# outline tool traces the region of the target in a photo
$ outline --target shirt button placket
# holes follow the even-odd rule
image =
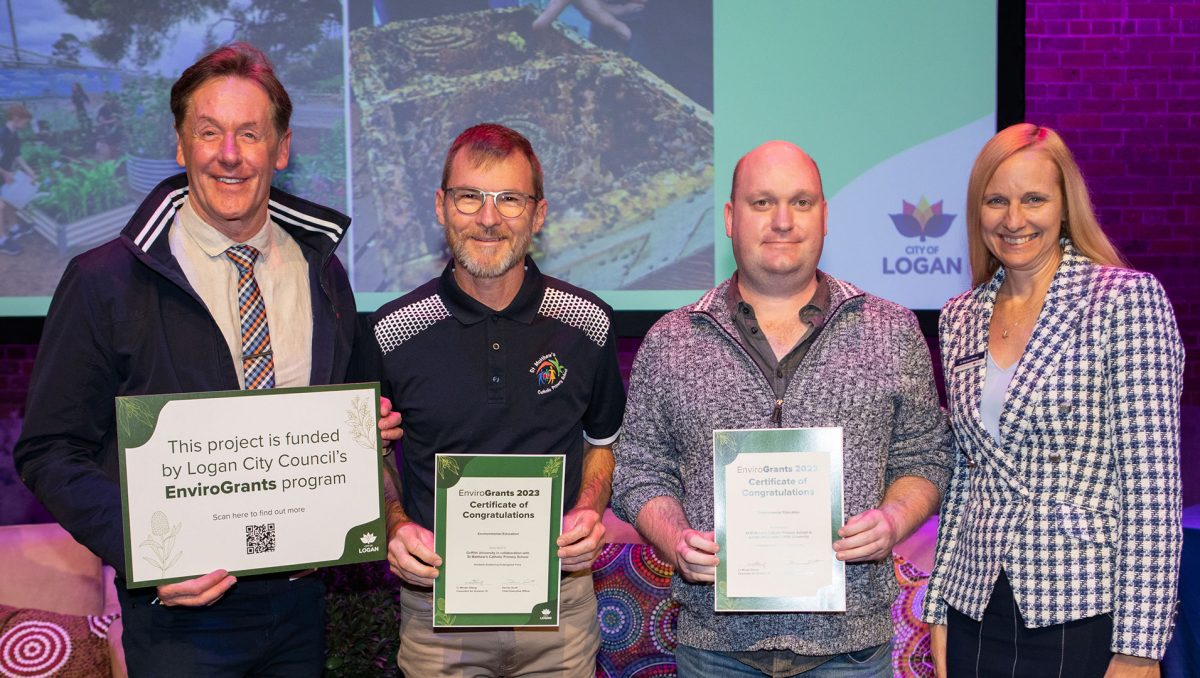
[[[492,315],[487,324],[487,339],[488,345],[487,374],[488,404],[501,404],[505,402],[504,379],[504,353],[502,349],[505,344],[502,335],[502,323],[498,315]]]

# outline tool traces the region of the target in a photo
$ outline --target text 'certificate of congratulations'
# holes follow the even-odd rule
[[[240,575],[302,570],[312,567],[379,560],[386,557],[386,529],[383,515],[381,449],[378,427],[379,384],[371,383],[328,386],[127,397],[116,399],[127,580],[130,588],[180,581],[221,569]]]
[[[565,457],[561,455],[435,455],[435,549],[444,559],[434,586],[434,627],[533,626],[558,626],[561,565],[557,553],[557,539],[561,532]]]
[[[845,564],[835,558],[832,545],[844,520],[842,504],[842,427],[827,428],[719,430],[713,432],[715,509],[714,524],[720,559],[716,574],[715,611],[845,611]]]

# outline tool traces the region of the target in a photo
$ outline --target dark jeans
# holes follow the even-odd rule
[[[291,582],[283,575],[241,580],[216,603],[207,607],[169,607],[151,602],[156,598],[154,587],[128,591],[121,580],[117,584],[124,625],[122,639],[131,678],[167,676],[175,677],[320,677],[324,662],[324,584],[311,575]]]
[[[780,678],[800,675],[806,678],[885,678],[892,676],[891,651],[891,642],[882,645],[835,656],[828,661],[798,674],[793,667],[780,667],[775,670],[762,670],[741,662],[728,654],[678,645],[676,651],[677,672],[680,678],[762,678],[766,676]]]
[[[982,620],[976,621],[950,607],[947,613],[947,667],[950,678],[969,676],[980,678],[1039,678],[1043,677],[1102,678],[1111,659],[1112,618],[1105,614],[1041,628],[1026,628],[1025,621],[1016,604],[1010,582],[1003,570],[997,581]]]

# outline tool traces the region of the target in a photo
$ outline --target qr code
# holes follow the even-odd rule
[[[250,525],[246,525],[246,550],[247,554],[256,554],[274,552],[276,547],[275,532],[275,524]]]

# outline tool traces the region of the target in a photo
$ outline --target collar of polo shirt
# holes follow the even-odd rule
[[[541,273],[530,256],[526,255],[524,263],[525,273],[521,288],[511,303],[502,310],[494,310],[465,293],[458,285],[454,278],[454,264],[453,260],[448,263],[441,276],[439,290],[447,310],[461,323],[469,325],[479,322],[491,316],[496,315],[526,324],[531,324],[536,316],[541,300],[542,287],[539,283]]]

